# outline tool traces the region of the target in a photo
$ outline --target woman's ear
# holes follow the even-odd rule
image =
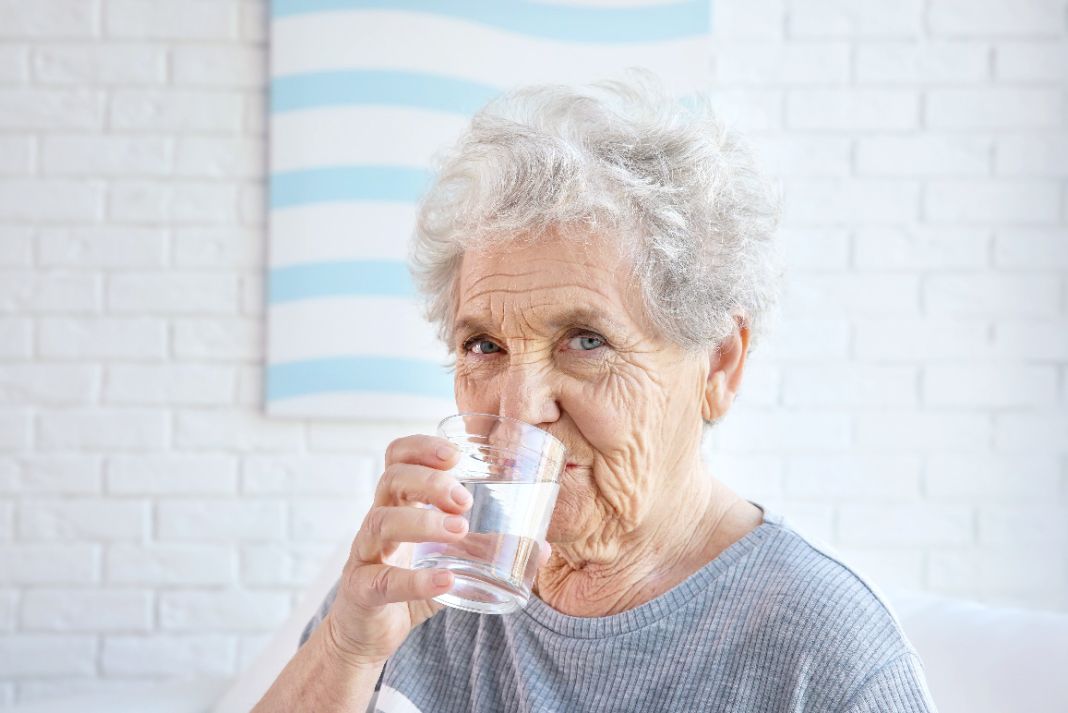
[[[712,423],[718,421],[730,408],[741,384],[749,343],[749,331],[744,319],[736,317],[736,327],[733,333],[717,345],[710,355],[710,367],[702,401],[702,417],[705,422]]]
[[[724,388],[722,384],[722,372],[710,372],[705,388],[701,411],[703,421],[709,424],[715,423],[725,410],[722,405],[722,395]]]

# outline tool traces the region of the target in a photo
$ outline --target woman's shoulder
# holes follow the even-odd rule
[[[746,582],[749,605],[744,614],[746,639],[765,656],[786,655],[787,659],[780,664],[791,671],[796,684],[819,697],[825,710],[883,710],[885,700],[909,701],[894,710],[935,711],[926,687],[922,661],[904,630],[890,602],[874,581],[822,539],[794,526],[787,518],[766,511],[763,540],[751,557],[747,557],[747,575],[737,578]]]
[[[791,523],[788,518],[765,509],[765,525],[770,531],[758,556],[751,560],[748,581],[755,618],[766,630],[797,638],[817,648],[832,649],[846,645],[854,651],[861,648],[886,661],[908,653],[915,653],[889,600],[873,580],[826,542]]]

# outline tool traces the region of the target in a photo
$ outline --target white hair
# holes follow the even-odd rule
[[[451,351],[454,347],[452,329],[457,273],[464,253],[514,240],[534,241],[552,231],[577,237],[594,235],[611,240],[630,261],[649,316],[665,336],[687,349],[712,349],[736,329],[735,314],[745,321],[753,348],[778,305],[783,262],[774,235],[780,215],[780,192],[763,178],[746,143],[719,120],[707,95],[677,100],[650,71],[632,68],[626,80],[604,80],[582,87],[559,84],[530,85],[507,92],[479,110],[455,145],[437,155],[435,178],[420,202],[408,262],[414,280],[426,300],[426,313]]]

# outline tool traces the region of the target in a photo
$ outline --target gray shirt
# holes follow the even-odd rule
[[[380,713],[527,712],[714,711],[866,713],[935,711],[919,657],[883,598],[854,570],[762,506],[765,521],[673,589],[636,608],[612,616],[585,618],[562,615],[534,596],[525,609],[508,615],[479,615],[446,608],[415,629],[385,666],[372,709]],[[305,632],[304,641],[332,604],[333,591]]]

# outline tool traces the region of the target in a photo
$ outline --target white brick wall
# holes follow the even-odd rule
[[[149,678],[232,674],[248,663],[332,547],[350,537],[367,502],[387,441],[430,425],[273,422],[259,412],[264,236],[266,24],[263,0],[0,0],[0,704],[86,690],[112,690]],[[770,170],[782,178],[788,201],[782,234],[791,267],[783,322],[752,359],[735,412],[706,441],[710,468],[745,494],[780,510],[880,581],[1021,606],[1068,607],[1068,0],[713,0],[716,52],[709,79],[725,115],[749,133]]]
[[[712,78],[729,115],[751,130],[770,167],[783,178],[788,201],[784,234],[791,270],[784,320],[747,372],[774,374],[746,384],[735,413],[709,441],[711,459],[730,482],[786,510],[815,534],[825,536],[864,569],[886,580],[996,602],[1068,609],[1068,367],[1068,202],[1068,45],[1066,4],[1059,0],[1024,2],[789,0],[722,0],[715,5],[717,49]]]

